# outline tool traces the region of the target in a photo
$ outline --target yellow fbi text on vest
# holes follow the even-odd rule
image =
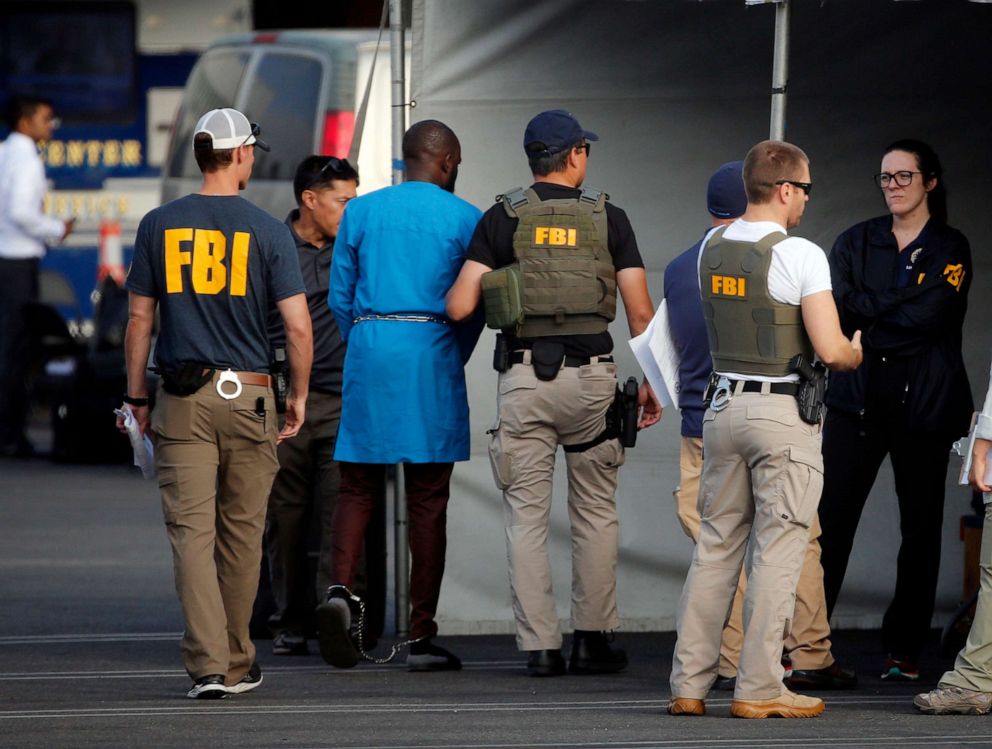
[[[715,296],[747,299],[747,281],[746,277],[714,274],[710,276],[710,283],[711,293]]]
[[[578,247],[578,233],[576,228],[570,228],[551,226],[535,226],[533,244],[537,246]]]
[[[228,238],[221,231],[195,228],[173,228],[164,231],[166,293],[183,293],[185,287],[184,278],[188,277],[194,294],[218,295],[226,289],[231,296],[246,296],[248,263],[251,235],[247,232],[234,232],[228,253]],[[187,277],[183,269],[188,266],[190,270]]]

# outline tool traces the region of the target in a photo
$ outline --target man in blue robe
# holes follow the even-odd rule
[[[460,271],[469,241],[481,214],[478,209],[452,194],[461,157],[459,140],[445,124],[428,119],[412,126],[403,137],[403,152],[407,182],[351,200],[341,222],[332,264],[329,304],[348,347],[345,362],[341,424],[334,456],[341,466],[341,485],[332,523],[331,589],[317,611],[321,654],[328,663],[342,668],[356,665],[358,656],[350,630],[353,600],[349,592],[368,520],[381,495],[385,471],[388,464],[403,463],[409,522],[409,540],[412,556],[410,586],[412,646],[406,663],[411,670],[459,670],[460,659],[432,642],[438,631],[434,620],[444,568],[446,541],[446,513],[453,462],[469,459],[469,414],[463,366],[481,333],[482,319],[456,326],[445,316],[445,294]]]

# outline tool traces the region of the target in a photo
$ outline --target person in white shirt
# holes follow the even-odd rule
[[[849,341],[841,331],[831,289],[829,267],[820,247],[785,232],[799,224],[812,188],[808,157],[798,147],[779,141],[763,141],[749,151],[742,170],[749,205],[741,218],[706,235],[699,258],[700,287],[714,372],[703,420],[704,459],[699,500],[701,531],[679,605],[669,711],[672,715],[703,715],[705,698],[717,677],[722,633],[746,555],[748,587],[745,597],[743,623],[744,635],[731,714],[739,718],[814,717],[825,709],[821,700],[791,693],[783,686],[782,646],[795,606],[795,592],[823,482],[819,420],[798,407],[799,384],[794,362],[799,353],[810,363],[815,353],[830,369],[853,369],[861,363],[860,331]]]
[[[46,216],[41,208],[47,187],[43,163],[38,152],[37,143],[50,138],[57,123],[51,103],[41,98],[13,95],[7,104],[6,123],[12,132],[0,146],[0,456],[22,456],[31,454],[33,449],[25,434],[27,398],[25,384],[31,342],[24,312],[25,305],[38,297],[38,268],[48,243],[61,241],[72,231],[74,219],[64,221]]]

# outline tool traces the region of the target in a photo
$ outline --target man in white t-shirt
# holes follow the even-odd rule
[[[831,291],[829,268],[823,250],[805,239],[786,236],[786,230],[798,226],[812,187],[808,158],[798,147],[783,142],[765,141],[751,148],[743,166],[748,208],[740,219],[707,235],[700,252],[699,277],[715,378],[704,417],[704,462],[699,501],[702,528],[679,604],[669,712],[676,715],[702,715],[705,699],[717,676],[721,636],[746,554],[748,585],[744,606],[744,638],[731,714],[746,718],[818,716],[824,709],[823,701],[789,692],[782,684],[781,647],[795,606],[795,591],[822,487],[820,424],[803,421],[796,399],[800,379],[792,364],[798,354],[810,362],[815,354],[829,369],[855,369],[861,362],[860,331],[849,341],[841,331]]]

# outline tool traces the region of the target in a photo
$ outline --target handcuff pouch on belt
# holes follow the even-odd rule
[[[565,347],[562,343],[539,339],[534,341],[531,352],[531,364],[538,379],[545,381],[550,381],[555,379],[564,362],[565,356]]]
[[[195,393],[213,377],[214,370],[196,362],[182,362],[176,368],[169,370],[158,370],[162,380],[162,386],[166,393],[177,396],[185,397]]]

